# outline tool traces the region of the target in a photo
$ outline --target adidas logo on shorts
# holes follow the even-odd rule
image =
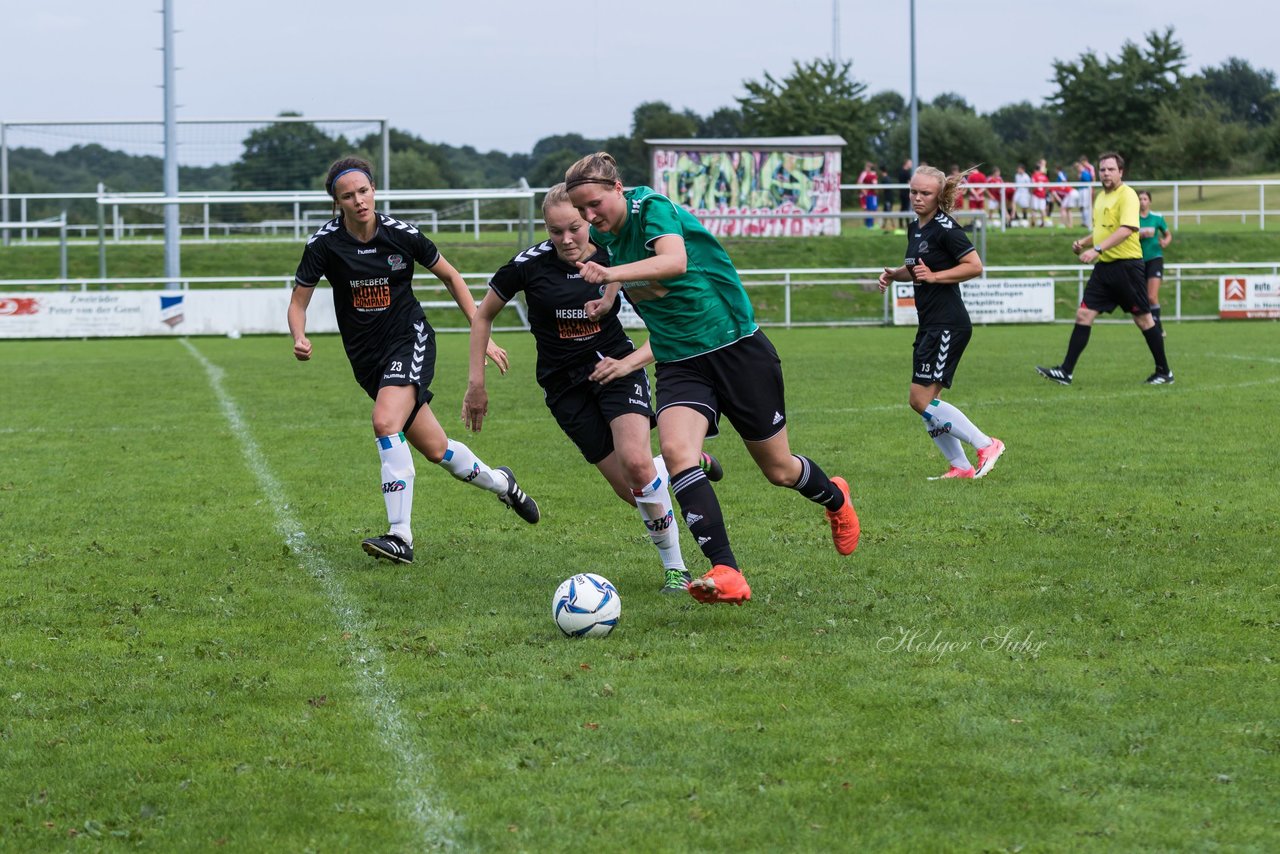
[[[773,418],[772,424],[775,425],[779,424],[784,419],[780,412],[775,411],[775,414]]]

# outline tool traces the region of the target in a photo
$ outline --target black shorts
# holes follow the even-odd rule
[[[1144,261],[1145,279],[1149,280],[1153,278],[1163,279],[1163,273],[1164,259],[1162,255],[1156,257]]]
[[[429,387],[434,377],[436,347],[433,332],[427,332],[402,339],[388,348],[378,360],[352,366],[357,380],[369,397],[376,400],[378,389],[387,386],[416,385],[418,389],[417,402],[414,412],[423,405],[428,404],[434,396]]]
[[[1107,314],[1119,306],[1134,316],[1150,313],[1146,282],[1144,262],[1140,259],[1126,259],[1110,262],[1100,262],[1096,264],[1085,288],[1082,305],[1088,309]]]
[[[708,437],[717,436],[719,418],[722,412],[745,441],[763,441],[780,432],[786,425],[783,375],[777,351],[761,329],[752,335],[707,353],[678,361],[658,363],[656,367],[658,413],[670,406],[687,406],[701,411],[709,421]]]
[[[913,368],[912,383],[924,386],[940,383],[944,388],[950,388],[959,362],[972,336],[972,326],[947,328],[935,327],[923,327],[918,329],[913,345]]]
[[[651,428],[654,422],[648,375],[645,370],[640,369],[604,385],[586,380],[546,392],[546,403],[563,432],[572,440],[588,463],[597,464],[615,450],[610,422],[622,415],[635,413],[649,417]]]

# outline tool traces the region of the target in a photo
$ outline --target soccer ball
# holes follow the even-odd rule
[[[584,573],[569,577],[559,585],[552,599],[552,615],[557,625],[567,637],[602,637],[608,635],[616,625],[620,616],[621,605],[620,596],[613,584],[598,574]]]

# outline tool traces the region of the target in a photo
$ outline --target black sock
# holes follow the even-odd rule
[[[1089,342],[1092,326],[1077,323],[1074,327],[1070,338],[1067,353],[1061,365],[1062,370],[1068,374],[1073,374],[1076,363]]]
[[[670,479],[671,490],[678,503],[686,526],[706,557],[713,565],[726,565],[737,569],[738,565],[730,545],[720,506],[712,485],[700,467],[695,466],[672,475]]]
[[[1168,367],[1163,338],[1161,334],[1161,327],[1156,323],[1152,327],[1141,331],[1154,359],[1156,370],[1166,373],[1170,372]]]
[[[808,499],[825,507],[834,512],[844,504],[844,495],[830,480],[821,467],[811,460],[797,453],[794,457],[801,462],[803,468],[801,476],[792,488]]]

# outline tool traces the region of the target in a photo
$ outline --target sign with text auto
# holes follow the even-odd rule
[[[1280,277],[1272,276],[1221,276],[1219,289],[1220,317],[1227,319],[1262,318],[1280,318]]]

